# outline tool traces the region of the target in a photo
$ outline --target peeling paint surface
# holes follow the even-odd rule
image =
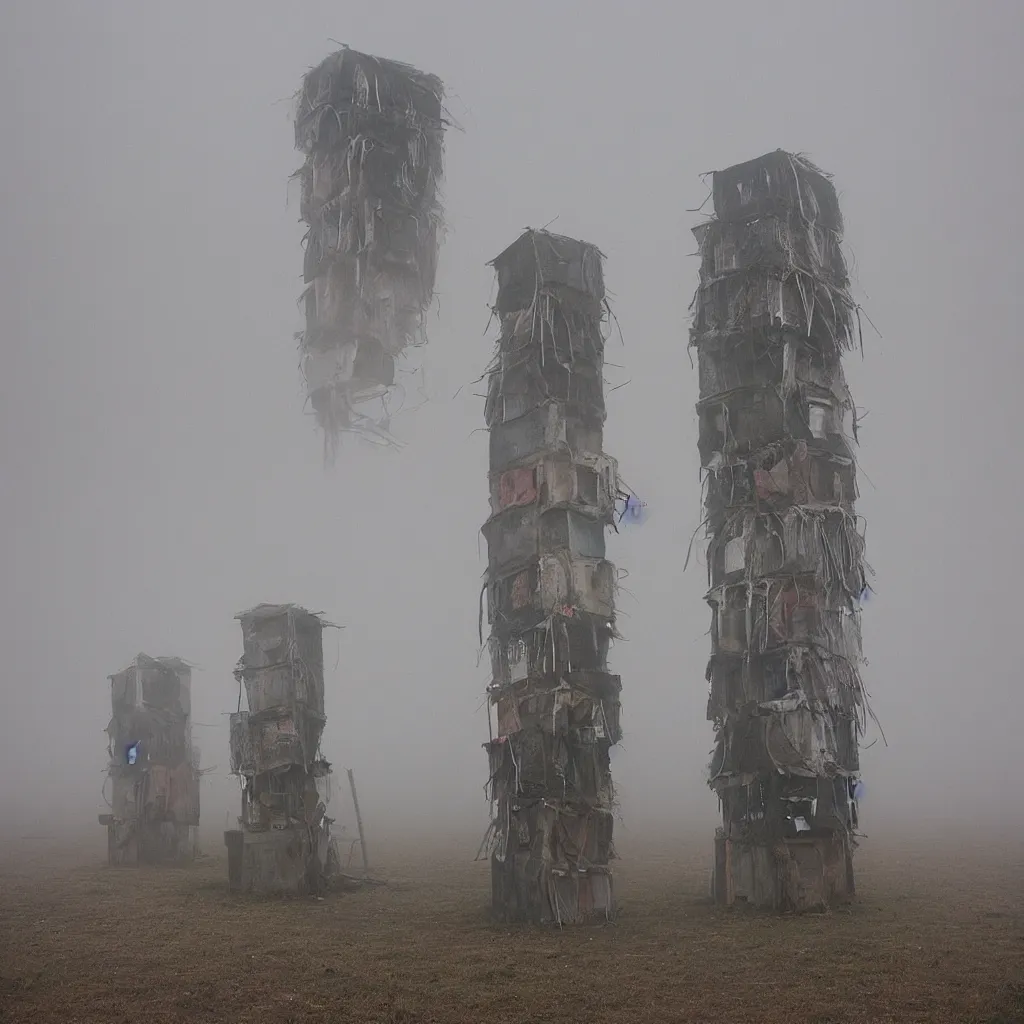
[[[708,713],[717,734],[708,779],[721,800],[723,820],[715,845],[715,898],[726,906],[740,900],[779,910],[810,910],[852,897],[860,737],[870,711],[861,678],[860,597],[867,585],[863,531],[856,513],[855,416],[841,361],[857,340],[857,320],[841,245],[842,217],[830,178],[803,158],[780,151],[713,174],[714,217],[695,229],[702,260],[690,343],[697,351],[700,382],[699,449],[705,475],[712,648]]]
[[[496,712],[497,733],[486,746],[490,768],[492,908],[498,918],[560,925],[615,915],[611,868],[614,795],[609,748],[620,739],[619,678],[608,673],[606,659],[615,619],[616,569],[605,557],[605,529],[612,524],[619,492],[617,463],[602,452],[605,410],[602,380],[604,293],[601,253],[584,242],[529,230],[494,261],[499,283],[496,307],[502,330],[489,373],[485,417],[490,432],[491,516],[482,529],[488,546],[487,613],[492,671],[489,699]]]

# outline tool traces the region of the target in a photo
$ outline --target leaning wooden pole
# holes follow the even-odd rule
[[[496,710],[497,730],[488,744],[491,796],[497,810],[492,832],[492,904],[498,918],[563,924],[611,916],[615,909],[611,867],[614,793],[610,768],[610,747],[619,740],[619,677],[607,672],[607,652],[614,633],[616,569],[605,557],[605,529],[612,521],[618,489],[616,461],[603,453],[604,292],[602,254],[591,244],[530,229],[493,262],[498,278],[497,314],[502,329],[489,374],[485,418],[490,431],[490,517],[482,529],[488,544],[487,601],[492,669],[488,710]]]
[[[363,824],[360,811],[357,792],[352,769],[347,769],[347,773],[351,792],[356,819],[361,853],[365,875],[369,876],[369,864]]]
[[[857,313],[841,248],[842,216],[830,178],[801,157],[779,151],[714,174],[714,218],[696,228],[702,262],[690,343],[697,349],[700,381],[699,448],[705,475],[712,644],[708,714],[718,737],[709,782],[720,798],[723,819],[715,843],[714,893],[720,905],[741,901],[778,910],[808,910],[851,899],[854,892],[853,851],[858,818],[859,741],[869,709],[861,678],[860,602],[866,589],[863,534],[856,511],[856,410],[843,374],[842,355],[858,342]]]

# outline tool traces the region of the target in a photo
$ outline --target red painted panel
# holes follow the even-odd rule
[[[535,470],[531,468],[518,468],[504,472],[499,479],[499,508],[503,509],[513,506],[531,504],[537,500],[537,494],[535,478]]]

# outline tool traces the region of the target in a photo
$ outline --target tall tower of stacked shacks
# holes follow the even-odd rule
[[[862,534],[855,511],[855,411],[840,359],[859,336],[841,245],[842,219],[830,178],[800,156],[779,151],[713,174],[714,219],[695,228],[702,261],[691,340],[699,359],[699,450],[705,473],[712,642],[708,714],[718,737],[710,768],[710,782],[719,797],[724,820],[715,841],[714,892],[720,904],[742,901],[777,909],[804,910],[850,899],[854,891],[852,852],[857,820],[858,747],[868,703],[861,682],[860,600],[866,585]]]
[[[224,834],[229,856],[229,881],[231,888],[264,893],[317,893],[336,861],[326,809],[331,766],[320,754],[320,741],[325,722],[322,632],[326,624],[320,616],[295,605],[260,605],[238,615],[243,635],[243,654],[234,672],[239,684],[238,710],[230,716],[231,771],[242,779],[241,828]],[[242,709],[243,691],[248,709]]]
[[[490,795],[496,807],[492,861],[492,908],[501,919],[565,923],[612,915],[615,906],[611,872],[614,793],[608,751],[620,739],[620,678],[607,672],[607,652],[615,630],[615,567],[605,559],[605,527],[612,522],[618,489],[616,461],[602,452],[605,411],[603,384],[605,294],[601,253],[593,244],[530,229],[493,261],[498,280],[497,313],[502,330],[489,372],[485,418],[490,431],[490,517],[482,529],[488,544],[487,602],[492,670],[488,707],[496,707],[497,726],[489,743]]]
[[[297,175],[302,183],[301,217],[307,225],[304,265],[306,330],[300,335],[301,362],[309,400],[325,436],[325,451],[332,454],[343,431],[356,431],[377,442],[391,443],[388,400],[395,385],[396,361],[408,347],[425,343],[424,316],[432,301],[442,221],[439,187],[443,172],[443,86],[439,79],[408,66],[342,48],[306,74],[297,100],[295,145],[307,156]]]
[[[108,789],[111,812],[100,816],[100,824],[107,827],[109,864],[170,862],[194,858],[200,811],[198,753],[191,743],[190,714],[191,668],[178,657],[153,658],[140,653],[126,669],[110,677],[112,717],[108,727]]]

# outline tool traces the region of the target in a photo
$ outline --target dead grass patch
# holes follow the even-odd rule
[[[800,918],[721,912],[708,899],[709,846],[676,842],[623,849],[619,869],[620,918],[613,924],[560,931],[496,925],[488,918],[489,869],[470,860],[476,844],[407,855],[392,846],[389,861],[374,867],[394,884],[313,900],[261,900],[228,894],[225,861],[211,856],[189,869],[114,869],[61,856],[9,852],[0,865],[0,1021],[159,1024],[171,1021],[296,1024],[316,1021],[414,1024],[425,1022],[744,1022],[1017,1024],[1024,1021],[1024,856],[1019,848],[939,850],[929,843],[868,844],[858,857],[858,902],[846,911]]]

